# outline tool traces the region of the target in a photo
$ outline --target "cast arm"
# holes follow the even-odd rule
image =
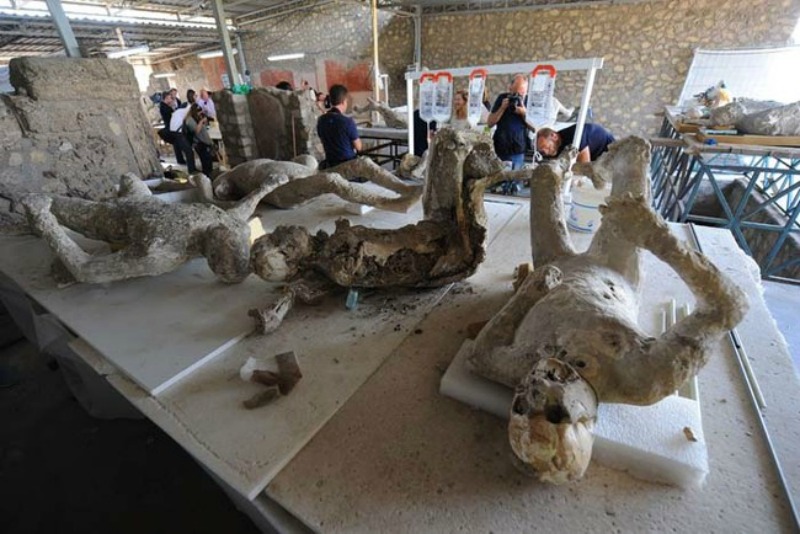
[[[652,404],[677,390],[705,364],[714,344],[729,330],[741,321],[748,308],[748,302],[744,293],[703,255],[687,247],[671,233],[665,221],[648,207],[643,197],[627,194],[621,197],[609,199],[606,206],[601,206],[604,226],[609,226],[623,239],[648,250],[675,270],[697,298],[696,310],[656,339],[644,339],[638,347],[620,359],[609,363],[612,367],[613,383],[606,391],[598,392],[601,400],[634,404]]]

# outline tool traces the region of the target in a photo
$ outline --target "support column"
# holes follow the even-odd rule
[[[221,40],[223,55],[229,80],[230,80],[231,88],[238,83],[238,72],[234,61],[230,37],[226,23],[225,13],[222,0],[213,0],[213,12],[217,27]]]
[[[422,13],[422,6],[418,4],[415,7],[415,13],[413,18],[414,28],[414,62],[416,66],[416,71],[420,71],[422,69],[421,50]]]
[[[380,101],[380,91],[379,87],[380,83],[379,57],[378,20],[377,0],[371,0],[372,29],[373,37],[373,97],[376,101]]]
[[[245,54],[244,53],[244,49],[241,38],[238,32],[235,35],[236,46],[238,51],[239,65],[243,78],[248,69],[247,67]]]
[[[47,5],[55,26],[66,52],[67,56],[73,58],[80,58],[81,56],[78,44],[63,8],[61,0],[46,0]]]

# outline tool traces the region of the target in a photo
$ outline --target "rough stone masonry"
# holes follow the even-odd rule
[[[13,59],[10,64],[10,78],[17,94],[2,96],[0,107],[0,222],[18,219],[23,210],[18,200],[27,193],[38,192],[99,200],[113,197],[121,175],[130,171],[144,178],[161,172],[153,132],[141,106],[138,87],[132,67],[123,60],[27,57]]]

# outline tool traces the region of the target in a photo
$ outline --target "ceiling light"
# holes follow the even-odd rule
[[[154,79],[155,78],[167,78],[174,77],[177,75],[173,72],[169,72],[167,73],[163,73],[153,74]]]
[[[106,54],[108,58],[121,58],[144,53],[149,52],[149,46],[145,45],[135,47],[122,49],[117,51],[109,52]]]
[[[198,53],[197,57],[201,59],[205,59],[221,57],[223,56],[223,50],[216,50],[214,51],[210,51]],[[233,48],[231,53],[235,54],[238,52],[236,48]]]
[[[305,57],[305,53],[292,53],[279,55],[269,56],[267,57],[268,61],[278,61],[294,59],[300,59]]]

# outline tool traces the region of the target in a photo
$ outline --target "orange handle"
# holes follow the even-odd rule
[[[469,76],[469,79],[472,80],[475,76],[479,75],[484,78],[487,78],[488,74],[487,70],[482,68],[477,68],[472,71]]]
[[[550,73],[550,77],[556,77],[556,72],[557,74],[556,68],[552,65],[547,64],[543,65],[538,65],[532,70],[531,76],[534,77],[541,71],[546,71]]]
[[[438,81],[440,77],[446,77],[452,84],[453,78],[452,74],[446,71],[442,71],[437,73],[435,78],[437,82]]]
[[[436,75],[434,75],[434,73],[427,72],[427,73],[422,74],[419,79],[419,83],[422,84],[426,79],[430,79],[431,81],[435,81],[436,79]]]

